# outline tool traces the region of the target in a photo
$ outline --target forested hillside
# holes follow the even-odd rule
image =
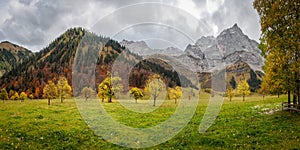
[[[0,43],[0,77],[5,73],[10,71],[13,68],[17,66],[17,65],[26,61],[31,57],[33,56],[33,53],[30,51],[22,47],[15,44],[11,43],[7,41],[4,41]]]
[[[118,57],[123,59],[123,64],[120,66],[116,66],[120,76],[127,73],[129,67],[136,65],[130,75],[130,76],[134,76],[136,82],[129,82],[130,86],[143,87],[148,77],[154,73],[157,73],[162,75],[167,85],[172,86],[178,85],[178,76],[176,77],[172,71],[163,67],[163,62],[153,61],[142,61],[141,57],[130,52],[117,42],[107,37],[98,36],[81,28],[72,28],[67,31],[56,39],[48,46],[27,60],[13,68],[11,71],[4,74],[0,81],[1,88],[5,87],[9,91],[11,90],[19,92],[25,91],[28,94],[33,94],[35,98],[41,98],[43,95],[42,91],[48,80],[51,80],[56,83],[60,76],[65,76],[72,87],[72,72],[73,62],[79,45],[83,44],[84,49],[80,49],[83,51],[78,51],[78,56],[82,55],[85,53],[95,53],[98,57],[97,63],[95,68],[83,68],[86,70],[94,70],[96,75],[96,87],[106,77],[106,73],[111,70],[115,60]],[[83,42],[81,43],[83,37],[89,39],[89,41],[94,42],[94,46]],[[83,77],[77,82],[88,83],[90,79],[89,77]],[[137,72],[143,74],[137,76]],[[129,84],[124,81],[124,84]]]

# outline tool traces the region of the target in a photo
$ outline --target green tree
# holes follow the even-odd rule
[[[64,77],[60,77],[60,78],[57,84],[58,94],[62,104],[63,102],[63,100],[68,97],[71,96],[72,89],[70,85],[68,83],[67,79]]]
[[[92,88],[88,87],[84,87],[81,92],[81,94],[85,99],[86,102],[89,98],[91,98],[95,92]]]
[[[237,89],[239,94],[241,94],[243,97],[243,101],[245,101],[245,96],[250,95],[250,90],[249,85],[246,80],[242,80],[238,85]]]
[[[108,98],[108,101],[109,103],[112,102],[112,99],[116,94],[117,93],[121,91],[122,87],[121,81],[122,81],[120,77],[116,76],[115,77],[111,77],[111,75],[109,71],[107,74],[107,77],[99,84],[98,89],[98,94],[100,90],[101,95],[103,91],[103,95]],[[99,97],[99,94],[98,95]]]
[[[151,76],[147,81],[146,88],[145,86],[145,91],[147,91],[153,96],[153,100],[154,100],[153,106],[155,106],[157,98],[164,90],[165,88],[165,84],[162,80],[160,76],[157,74],[155,74]]]
[[[19,99],[22,101],[26,100],[28,98],[26,93],[25,92],[21,92]]]
[[[8,100],[9,98],[8,99],[8,94],[5,88],[2,88],[0,94],[0,99],[2,99],[4,103],[4,100]]]
[[[235,95],[235,90],[232,88],[228,88],[226,91],[226,95],[229,99],[231,103],[232,99]]]
[[[50,80],[49,79],[48,84],[47,83],[43,90],[43,94],[44,98],[48,99],[48,105],[50,105],[51,101],[51,99],[53,99],[57,98],[58,94],[58,91],[56,85]]]
[[[232,88],[235,89],[236,89],[236,82],[234,78],[234,76],[232,76],[229,82]]]
[[[266,77],[264,81],[271,93],[272,92],[276,92],[279,94],[285,91],[288,93],[288,103],[291,103],[291,99],[290,96],[292,92],[294,95],[298,95],[298,101],[300,97],[300,63],[299,56],[300,52],[299,41],[300,37],[299,24],[300,0],[291,0],[287,1],[277,0],[255,0],[253,4],[258,13],[260,17],[261,29],[262,32],[261,41],[259,48],[261,48],[262,52],[266,59],[264,68],[266,75]],[[279,90],[274,88],[279,87]],[[278,85],[274,85],[275,82]]]
[[[177,86],[174,88],[169,88],[168,92],[168,96],[170,99],[174,99],[176,105],[177,102],[177,98],[178,100],[181,96],[182,98],[182,92],[181,87]]]
[[[135,101],[135,103],[137,103],[137,99],[142,98],[144,96],[141,89],[137,88],[138,87],[133,87],[130,91],[130,95],[134,97]]]

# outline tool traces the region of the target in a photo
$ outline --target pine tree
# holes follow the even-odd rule
[[[232,76],[232,79],[231,77],[229,84],[230,82],[231,87],[234,89],[236,89],[236,82],[234,78],[234,76]]]

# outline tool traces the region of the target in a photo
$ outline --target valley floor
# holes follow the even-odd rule
[[[300,149],[300,117],[299,113],[281,112],[281,103],[287,100],[284,95],[279,98],[269,96],[263,102],[262,97],[256,96],[247,97],[245,102],[242,102],[241,97],[235,97],[231,103],[226,99],[223,105],[220,113],[213,125],[204,133],[199,133],[199,126],[206,109],[208,96],[202,96],[196,111],[193,117],[186,127],[178,134],[170,140],[154,147],[148,149]],[[93,149],[126,149],[126,148],[109,143],[95,135],[82,118],[73,99],[67,99],[62,103],[58,100],[53,100],[50,106],[47,105],[47,100],[27,100],[23,102],[17,101],[10,101],[0,102],[0,149]],[[158,110],[143,115],[125,110],[120,104],[115,102],[110,104],[104,102],[104,106],[108,113],[116,120],[126,125],[134,127],[147,127],[155,125],[167,119],[174,111],[176,106],[172,100],[165,102]]]

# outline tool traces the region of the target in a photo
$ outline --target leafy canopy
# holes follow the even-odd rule
[[[142,90],[136,87],[134,87],[130,90],[130,94],[133,98],[134,97],[135,100],[142,98],[144,96]]]

